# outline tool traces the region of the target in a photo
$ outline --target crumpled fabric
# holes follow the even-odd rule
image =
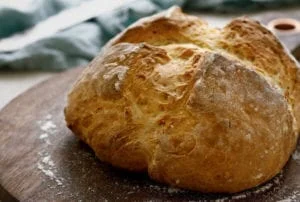
[[[204,11],[222,13],[241,13],[258,11],[262,10],[275,9],[287,7],[299,6],[300,4],[300,0],[188,0],[185,4],[185,9],[189,10],[200,11]]]
[[[299,0],[247,0],[243,1],[239,0],[212,0],[208,1],[204,0],[137,0],[128,5],[108,13],[101,14],[96,18],[87,21],[49,37],[38,41],[23,48],[17,51],[6,53],[0,52],[0,70],[44,70],[48,71],[59,70],[63,70],[74,67],[86,65],[89,62],[98,54],[107,41],[134,22],[143,17],[151,15],[175,5],[180,6],[188,10],[207,11],[228,12],[233,11],[237,8],[249,10],[263,8],[270,6],[273,1],[272,8],[276,5],[281,6],[288,4],[296,4]],[[34,0],[30,7],[23,9],[4,6],[0,6],[0,39],[4,38],[25,30],[55,14],[65,9],[78,5],[86,0]]]

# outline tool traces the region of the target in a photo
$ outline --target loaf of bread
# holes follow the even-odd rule
[[[193,16],[183,14],[179,8],[174,7],[165,12],[139,20],[108,43],[98,57],[91,62],[74,85],[69,94],[65,114],[67,125],[75,134],[92,148],[100,160],[130,171],[147,172],[152,179],[172,186],[205,192],[233,193],[260,185],[278,174],[287,162],[295,147],[297,141],[300,112],[299,102],[300,96],[297,62],[291,58],[273,34],[257,22],[244,17],[235,19],[222,29],[209,27],[205,22]]]

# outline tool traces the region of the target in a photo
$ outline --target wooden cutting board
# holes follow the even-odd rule
[[[63,111],[67,92],[83,68],[77,68],[58,75],[32,88],[15,99],[0,112],[0,185],[0,200],[5,201],[13,201],[17,200],[26,201],[194,201],[219,199],[219,201],[235,200],[240,201],[275,201],[285,199],[300,200],[300,147],[298,143],[298,152],[291,158],[283,172],[266,184],[248,191],[232,195],[206,194],[172,188],[152,181],[144,174],[137,174],[119,170],[99,161],[89,147],[77,139],[65,126]]]

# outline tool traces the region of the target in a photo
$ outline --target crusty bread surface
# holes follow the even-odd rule
[[[196,17],[184,14],[179,8],[174,7],[165,12],[139,20],[108,43],[98,57],[91,62],[74,85],[69,94],[65,114],[68,127],[94,150],[99,159],[114,166],[137,172],[147,172],[152,179],[173,186],[204,192],[234,193],[260,185],[278,174],[288,160],[296,145],[298,128],[297,120],[300,120],[298,69],[296,62],[288,55],[284,48],[273,34],[257,22],[244,17],[235,19],[222,29],[212,28]]]

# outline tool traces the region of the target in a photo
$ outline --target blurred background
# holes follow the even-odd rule
[[[278,36],[291,54],[299,60],[300,56],[300,0],[173,0],[0,0],[0,109],[16,96],[32,86],[62,71],[85,65],[93,59],[100,51],[102,46],[112,37],[140,18],[151,15],[175,5],[180,6],[186,12],[196,15],[205,20],[213,27],[222,27],[234,17],[246,15],[260,21]]]

